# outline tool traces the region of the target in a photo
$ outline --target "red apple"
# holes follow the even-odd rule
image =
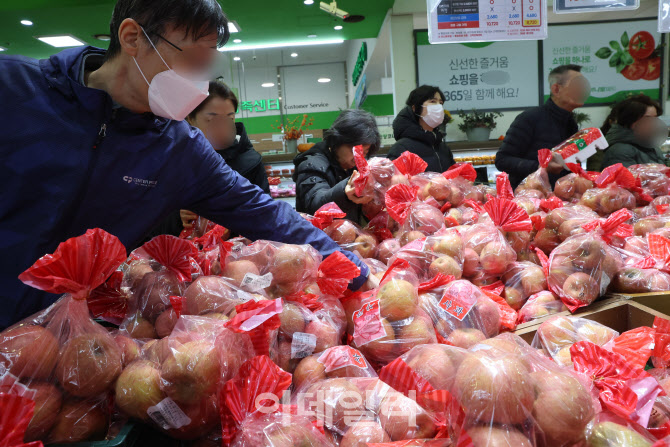
[[[123,367],[127,366],[135,360],[139,358],[141,354],[141,349],[138,343],[134,340],[128,337],[121,334],[114,335],[114,339],[118,346],[120,350],[122,359],[122,363]]]
[[[116,382],[115,393],[115,401],[117,406],[127,415],[134,418],[145,421],[150,420],[147,411],[149,408],[158,404],[165,397],[160,387],[160,371],[155,363],[147,360],[139,360],[127,367],[121,374]]]
[[[96,440],[102,440],[106,435],[108,428],[108,415],[104,408],[108,404],[104,401],[78,400],[71,399],[64,403],[58,416],[54,426],[49,435],[49,442],[57,444]]]
[[[10,373],[20,378],[45,379],[49,377],[54,369],[58,355],[58,343],[55,337],[46,329],[39,326],[21,325],[6,330],[0,334],[0,365],[8,368]]]
[[[139,314],[132,315],[128,320],[123,323],[122,327],[129,335],[132,339],[153,339],[157,337],[154,325],[149,321],[145,319]]]
[[[62,393],[57,387],[49,383],[43,382],[30,383],[29,387],[36,392],[34,399],[35,404],[34,413],[25,434],[24,439],[26,442],[30,442],[43,439],[56,422],[62,403]]]
[[[464,252],[463,275],[467,277],[471,277],[478,271],[481,266],[479,256],[476,251],[471,248],[465,248]]]
[[[172,353],[161,366],[161,380],[162,388],[169,397],[176,402],[188,405],[196,403],[214,393],[221,377],[221,368],[218,350],[208,340],[196,340],[184,344],[172,349]]]
[[[387,264],[388,260],[400,250],[401,246],[397,239],[387,239],[379,244],[377,247],[376,259]]]
[[[316,359],[320,356],[310,356],[301,360],[294,372],[293,377],[293,382],[295,390],[299,390],[304,385],[314,383],[326,379],[325,366]]]
[[[357,235],[357,230],[355,226],[352,222],[343,219],[334,221],[331,225],[324,229],[324,232],[339,245],[345,245],[353,243]]]
[[[399,279],[394,279],[384,284],[378,291],[377,296],[379,300],[380,312],[382,317],[390,321],[396,321],[405,319],[414,314],[418,301],[418,293],[416,287],[411,283],[407,281]]]
[[[247,274],[259,275],[260,273],[258,267],[251,261],[242,259],[244,260],[233,261],[226,263],[224,270],[223,268],[222,276],[228,278],[232,283],[238,287],[241,287],[242,281]]]
[[[236,292],[231,285],[225,279],[213,276],[201,276],[194,281],[184,292],[184,314],[191,315],[201,315],[209,313],[221,313],[229,315],[241,301],[237,297]]]
[[[453,345],[457,347],[465,349],[469,349],[479,343],[485,340],[486,338],[485,334],[478,329],[472,328],[463,328],[459,329],[456,329],[448,335],[447,341]]]
[[[331,347],[336,346],[340,343],[338,330],[334,325],[323,322],[318,319],[313,319],[305,328],[306,333],[315,335],[317,339],[315,348],[314,349],[314,353],[319,353]]]
[[[377,247],[377,243],[375,237],[371,235],[367,234],[362,234],[356,238],[354,242],[355,246],[351,249],[358,251],[361,258],[371,258],[375,252]]]
[[[295,245],[283,245],[278,249],[272,262],[271,271],[273,275],[273,284],[279,284],[292,283],[294,286],[296,281],[301,281],[303,277],[311,275],[316,267],[316,260],[313,256],[314,249],[309,250],[304,247]]]
[[[142,317],[152,322],[170,305],[169,297],[181,295],[181,286],[175,274],[169,271],[149,272],[143,278],[133,295],[141,312]]]
[[[432,262],[429,268],[429,276],[433,277],[440,273],[444,275],[449,275],[453,276],[457,279],[460,279],[462,275],[462,271],[461,267],[455,259],[450,256],[445,255],[437,258]]]
[[[120,374],[122,369],[122,358],[121,351],[109,334],[89,333],[77,336],[69,340],[61,349],[55,371],[57,377],[62,387],[73,396],[82,397],[92,397],[100,394],[109,388]]]
[[[174,309],[170,307],[160,314],[156,320],[155,328],[157,336],[160,338],[163,338],[169,336],[177,323],[179,317],[178,316]]]
[[[365,422],[361,421],[354,424],[346,431],[340,442],[340,447],[367,447],[369,443],[385,443],[390,442],[390,438],[386,432],[378,422]]]

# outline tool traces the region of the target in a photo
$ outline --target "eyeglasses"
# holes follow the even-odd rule
[[[174,48],[181,52],[183,52],[183,50],[179,47],[168,40],[162,36],[158,33],[149,31],[147,34],[153,34],[170,45]],[[138,22],[137,22],[142,28],[146,30],[146,27]]]

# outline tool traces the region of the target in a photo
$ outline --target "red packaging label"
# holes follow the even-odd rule
[[[385,329],[382,324],[380,313],[379,300],[375,300],[365,304],[357,311],[353,314],[354,330],[353,338],[358,347],[387,336]]]
[[[476,301],[476,292],[473,287],[463,283],[456,282],[454,287],[448,287],[439,303],[439,306],[448,313],[460,321],[463,321],[475,305]]]
[[[344,345],[331,348],[323,352],[317,360],[325,366],[325,372],[328,373],[334,370],[343,368],[348,366],[352,366],[364,369],[368,366],[362,354],[351,346]]]

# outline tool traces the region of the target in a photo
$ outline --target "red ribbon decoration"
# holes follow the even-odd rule
[[[445,285],[450,282],[455,280],[455,277],[451,275],[446,275],[439,273],[431,279],[427,281],[420,284],[417,291],[421,294],[436,289]]]
[[[501,173],[496,176],[496,189],[498,198],[513,199],[514,195],[509,179],[509,175],[506,173]]]
[[[475,168],[469,163],[457,163],[448,168],[449,169],[441,174],[445,179],[452,179],[460,177],[473,183],[476,179],[477,175]]]
[[[416,201],[419,187],[415,186],[411,186],[403,184],[397,184],[390,187],[386,193],[385,198],[385,202],[389,215],[397,222],[402,225],[407,218],[412,203]]]
[[[412,176],[425,172],[428,165],[423,159],[417,155],[408,151],[404,151],[397,159],[393,160],[393,163],[400,172],[405,175]]]
[[[28,286],[54,294],[69,294],[75,299],[86,299],[92,290],[103,284],[106,280],[126,260],[126,251],[119,239],[101,229],[97,228],[88,231],[83,235],[69,239],[59,245],[53,254],[48,254],[40,258],[29,268],[19,275],[19,279]]]
[[[363,145],[356,145],[353,149],[354,158],[358,173],[358,177],[353,181],[355,189],[355,193],[358,197],[362,197],[364,191],[369,182],[370,178],[370,168],[368,163],[363,152]]]
[[[323,294],[339,297],[346,290],[351,280],[357,278],[361,273],[359,268],[340,251],[335,251],[324,260],[319,266],[316,282],[320,290]]]
[[[483,207],[488,214],[495,225],[505,231],[515,232],[520,231],[532,231],[532,223],[527,212],[516,203],[508,199],[490,197]]]

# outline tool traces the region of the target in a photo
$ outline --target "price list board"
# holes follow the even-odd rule
[[[528,40],[540,40],[547,37],[547,9],[546,0],[427,0],[428,6],[429,40],[431,44],[440,43],[452,43],[482,41]]]

